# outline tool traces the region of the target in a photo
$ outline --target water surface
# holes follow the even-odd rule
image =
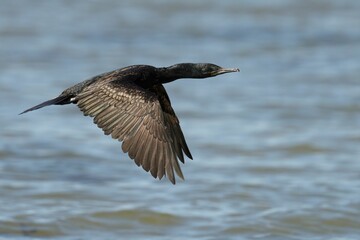
[[[261,2],[239,1],[101,1],[19,1],[3,1],[0,10],[0,215],[0,239],[307,239],[358,239],[360,234],[360,33],[360,1],[297,1],[285,0]],[[133,64],[149,64],[157,66],[167,66],[179,62],[212,62],[225,67],[240,67],[242,72],[205,80],[182,80],[166,85],[194,158],[183,166],[186,181],[180,181],[174,186],[165,179],[158,181],[136,166],[121,150],[120,144],[102,133],[88,117],[83,117],[76,106],[55,106],[20,116],[16,115],[27,108],[57,95],[65,88],[94,75]]]

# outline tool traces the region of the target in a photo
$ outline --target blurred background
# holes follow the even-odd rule
[[[360,0],[297,1],[293,0],[247,1],[234,0],[212,1],[189,0],[177,1],[113,0],[89,1],[1,0],[0,16],[0,239],[249,239],[359,239],[360,229]],[[156,66],[168,66],[180,62],[211,62],[224,67],[239,67],[241,72],[204,80],[181,80],[166,85],[169,94],[194,158],[182,166],[186,181],[180,181],[174,186],[165,179],[158,181],[138,167],[121,150],[120,143],[105,135],[73,105],[50,107],[19,116],[24,109],[56,96],[67,87],[100,73],[134,64],[148,64]]]

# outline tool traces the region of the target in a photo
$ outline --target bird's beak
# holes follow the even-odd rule
[[[238,72],[241,70],[238,68],[221,68],[217,73],[217,74],[221,74],[233,72]]]

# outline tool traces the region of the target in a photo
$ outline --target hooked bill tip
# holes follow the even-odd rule
[[[240,72],[240,69],[238,68],[225,68],[221,69],[221,72],[225,73],[232,72]]]
[[[238,68],[233,68],[229,69],[232,70],[234,72],[240,72],[240,69]]]

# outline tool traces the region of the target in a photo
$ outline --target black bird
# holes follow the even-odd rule
[[[178,160],[184,163],[184,152],[189,159],[193,159],[179,124],[179,121],[172,107],[168,96],[163,84],[182,78],[207,78],[230,72],[239,72],[238,68],[224,68],[208,63],[182,63],[166,67],[157,68],[149,65],[134,65],[98,75],[75,85],[65,90],[57,97],[25,110],[21,114],[50,105],[61,105],[75,103],[86,116],[92,116],[95,124],[104,131],[105,135],[110,135],[115,139],[122,141],[122,149],[139,166],[142,166],[145,171],[149,171],[153,177],[161,179],[165,175],[175,185],[174,169],[180,178],[184,179]]]

